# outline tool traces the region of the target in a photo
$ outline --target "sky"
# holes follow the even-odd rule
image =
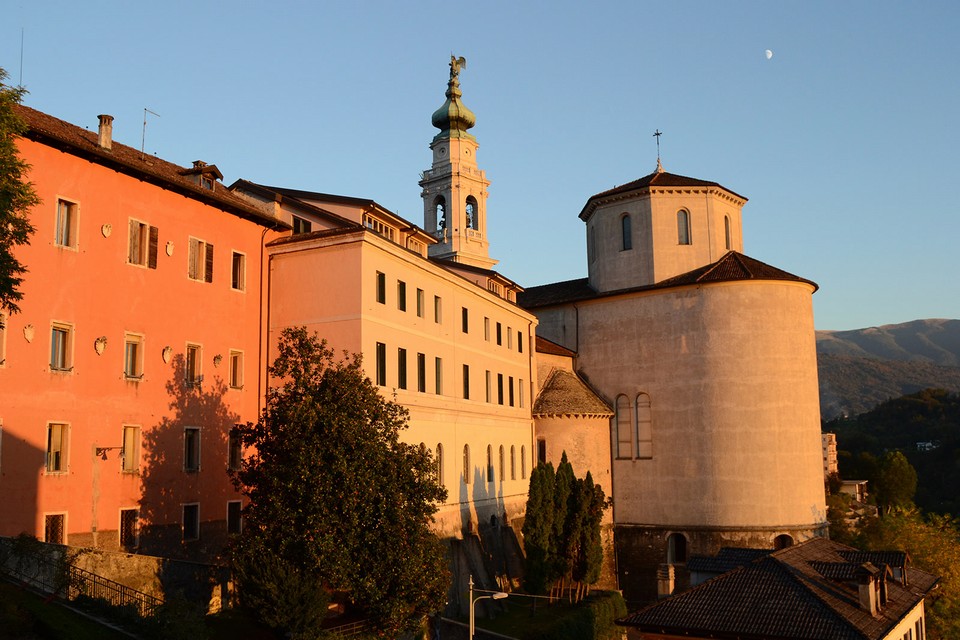
[[[115,116],[113,139],[185,166],[198,159],[217,165],[230,185],[235,179],[369,199],[422,226],[419,173],[430,168],[431,114],[443,103],[451,53],[468,59],[460,77],[464,103],[477,115],[478,161],[491,183],[487,208],[490,251],[500,272],[525,287],[587,276],[584,227],[578,215],[589,196],[649,174],[656,168],[658,129],[663,167],[672,173],[713,181],[749,198],[743,216],[745,254],[819,283],[813,307],[817,329],[847,330],[929,318],[960,318],[960,3],[949,1],[660,2],[500,1],[467,3],[420,1],[286,2],[0,0],[0,67],[29,91],[24,104],[93,131],[102,112]]]

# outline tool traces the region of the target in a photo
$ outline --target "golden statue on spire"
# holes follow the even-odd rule
[[[458,58],[451,54],[450,71],[450,81],[452,82],[457,81],[460,71],[466,67],[466,59],[462,56]]]

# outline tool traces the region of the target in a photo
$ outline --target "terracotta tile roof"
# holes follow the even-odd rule
[[[613,415],[613,411],[582,379],[571,371],[554,368],[549,375],[538,396],[533,409],[533,415],[538,417],[555,416],[576,416],[609,417]]]
[[[677,276],[649,285],[600,293],[590,286],[587,278],[531,287],[518,296],[518,304],[524,308],[531,309],[638,292],[651,291],[689,285],[748,280],[764,280],[800,282],[811,285],[815,291],[819,288],[816,283],[777,268],[735,251],[730,251],[715,262]]]
[[[576,356],[576,352],[568,349],[560,345],[540,336],[536,336],[536,351],[540,353],[563,356],[572,357]]]
[[[768,555],[774,551],[770,549],[757,549],[734,547],[722,547],[716,556],[691,556],[687,562],[687,569],[692,572],[712,573],[721,574],[751,563],[761,557]]]
[[[596,194],[590,197],[579,215],[580,219],[587,220],[598,203],[603,200],[611,197],[638,191],[647,191],[653,188],[716,188],[721,189],[746,202],[747,198],[727,189],[718,183],[669,173],[664,171],[656,171],[636,180]]]
[[[230,191],[224,184],[217,182],[213,190],[204,188],[189,176],[198,173],[199,169],[185,167],[142,153],[137,149],[112,141],[110,149],[102,148],[98,142],[98,133],[84,129],[23,105],[14,105],[16,112],[26,121],[28,128],[25,137],[137,178],[265,226],[289,230],[289,225],[247,199]],[[221,175],[214,165],[204,167],[215,175]]]
[[[862,565],[846,561],[842,554],[856,550],[823,538],[815,538],[804,543],[766,555],[750,563],[716,577],[688,591],[663,600],[618,621],[621,625],[634,627],[646,632],[718,638],[755,638],[807,640],[835,639],[840,640],[881,639],[935,587],[940,579],[928,573],[907,568],[908,580],[906,586],[887,576],[887,602],[875,617],[859,607],[858,586],[845,579],[849,571],[837,569],[838,564],[847,564],[855,568]]]

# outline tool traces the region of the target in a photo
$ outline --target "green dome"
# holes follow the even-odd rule
[[[462,102],[458,79],[452,75],[445,93],[447,99],[441,107],[432,114],[432,124],[441,131],[435,136],[434,141],[453,138],[462,138],[475,139],[466,131],[476,124],[476,116]]]

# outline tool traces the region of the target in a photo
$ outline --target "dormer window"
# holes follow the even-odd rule
[[[207,190],[213,190],[215,182],[213,179],[208,176],[201,176],[201,187]]]
[[[195,160],[193,164],[192,168],[181,171],[181,175],[185,176],[203,189],[213,191],[217,181],[223,179],[223,175],[215,165],[210,165],[200,160]]]

